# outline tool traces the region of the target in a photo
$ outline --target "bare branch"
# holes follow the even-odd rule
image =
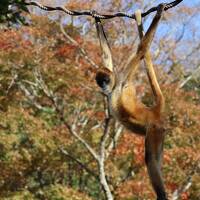
[[[192,73],[192,74],[185,79],[179,86],[178,89],[180,89],[184,87],[193,77],[200,73],[200,64]]]
[[[95,160],[99,161],[99,157],[92,147],[80,136],[79,135],[77,132],[72,129],[72,128],[65,120],[63,121],[63,118],[62,120],[63,122],[64,124],[67,128],[70,133],[71,134],[79,141],[84,145],[89,152],[95,159]]]
[[[99,157],[93,148],[80,136],[79,135],[69,123],[65,120],[63,111],[63,107],[64,107],[63,103],[58,101],[58,97],[50,90],[44,81],[42,75],[40,71],[36,68],[34,71],[34,74],[36,82],[36,86],[40,88],[44,93],[52,102],[56,111],[57,112],[60,119],[68,130],[70,134],[74,136],[77,140],[83,144],[91,155],[96,159],[94,160],[99,160]],[[37,103],[37,102],[35,99],[35,95],[30,92],[22,83],[18,83],[20,89],[24,92],[26,96],[34,106],[38,109],[43,110],[43,107]]]
[[[200,171],[200,164],[196,163],[194,166],[194,167],[191,171],[187,176],[187,178],[184,182],[184,183],[181,187],[174,191],[174,193],[172,195],[172,200],[176,200],[179,199],[179,198],[183,192],[187,191],[192,185],[192,179],[194,175]]]
[[[111,116],[109,112],[108,105],[108,100],[106,96],[104,99],[104,107],[106,115],[105,122],[104,131],[103,135],[101,139],[100,146],[100,153],[99,158],[100,158],[98,163],[99,167],[99,172],[100,182],[103,187],[105,193],[108,200],[113,200],[113,196],[110,189],[108,182],[106,178],[105,167],[105,162],[106,148],[105,148],[107,140],[108,140],[109,136],[109,127],[111,119]]]
[[[104,124],[104,130],[103,135],[101,139],[100,146],[100,158],[101,160],[105,160],[105,153],[106,149],[105,146],[107,141],[109,137],[109,127],[111,119],[111,117],[108,106],[108,97],[105,97],[104,100],[104,108],[106,116]]]
[[[12,76],[13,74],[12,79],[6,91],[6,94],[7,96],[13,86],[15,85],[18,78],[18,74],[13,71],[12,72]]]
[[[73,156],[72,157],[71,153],[68,153],[65,149],[61,148],[60,147],[60,151],[66,156],[77,163],[77,164],[91,175],[96,179],[99,180],[99,178],[98,174],[95,173],[84,164],[79,160]]]
[[[101,140],[100,145],[100,151],[98,155],[93,148],[76,132],[76,125],[74,124],[72,125],[67,122],[64,116],[64,114],[63,109],[64,105],[60,105],[58,104],[63,104],[63,102],[58,102],[58,99],[54,93],[48,87],[44,81],[41,73],[39,69],[35,69],[34,73],[35,79],[36,84],[31,83],[28,81],[27,83],[34,87],[41,89],[44,93],[52,102],[60,120],[65,126],[70,134],[74,136],[87,150],[90,153],[97,163],[99,168],[99,176],[94,173],[86,166],[78,160],[72,156],[68,154],[68,152],[63,149],[60,149],[62,153],[74,160],[77,163],[89,173],[93,175],[94,177],[98,179],[105,193],[107,199],[109,200],[113,200],[113,196],[110,189],[108,182],[106,178],[105,168],[104,163],[105,165],[105,154],[106,150],[105,148],[106,142],[109,136],[108,131],[109,133],[109,128],[110,116],[106,106],[107,115],[108,114],[105,121],[105,126],[104,133]],[[24,85],[20,83],[19,85],[21,90],[23,90],[26,96],[37,109],[43,109],[36,101],[35,97],[36,97],[34,93],[32,94]],[[86,122],[87,124],[87,120],[86,118]]]
[[[99,66],[90,58],[89,57],[85,50],[86,49],[84,49],[79,45],[77,41],[73,39],[70,35],[68,35],[64,29],[63,25],[62,24],[61,22],[60,24],[60,29],[63,34],[71,43],[77,47],[78,47],[79,50],[82,56],[86,59],[89,64],[90,64],[95,68],[99,68]]]
[[[17,83],[18,87],[22,90],[20,91],[23,91],[26,97],[32,105],[38,109],[39,110],[44,110],[44,108],[36,101],[35,96],[36,95],[34,95],[27,89],[25,85],[21,83]]]
[[[117,129],[115,132],[114,136],[111,141],[109,145],[108,146],[107,150],[106,151],[106,159],[109,157],[110,153],[116,145],[117,141],[119,140],[120,136],[123,131],[123,127],[122,126],[118,126],[118,122],[115,129]]]

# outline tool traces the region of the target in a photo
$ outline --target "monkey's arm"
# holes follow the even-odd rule
[[[108,41],[107,39],[102,25],[100,19],[96,18],[95,17],[95,22],[98,36],[103,55],[102,56],[104,64],[104,67],[108,69],[109,71],[113,72],[113,64],[111,52]]]
[[[149,48],[144,56],[144,60],[147,72],[148,77],[153,93],[155,97],[156,103],[155,107],[157,108],[156,110],[160,112],[163,110],[165,102],[164,99],[163,95],[157,80],[153,65],[151,57],[151,52],[150,54]],[[139,10],[135,12],[135,14],[136,20],[139,33],[140,41],[144,36],[143,24],[142,22],[141,11]]]

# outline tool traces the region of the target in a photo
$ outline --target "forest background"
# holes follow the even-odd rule
[[[100,183],[99,161],[94,156],[102,150],[107,156],[103,162],[108,184],[113,196],[118,200],[141,199],[156,199],[150,184],[144,162],[144,139],[122,128],[117,122],[113,122],[109,130],[110,137],[106,141],[102,138],[105,118],[103,101],[103,97],[95,82],[95,72],[102,64],[101,54],[93,19],[85,16],[73,17],[58,11],[52,12],[43,11],[36,7],[24,5],[24,0],[3,0],[0,4],[0,172],[0,199],[6,200],[29,199],[67,200],[92,199],[102,200],[106,198]],[[163,172],[166,186],[169,197],[173,199],[192,200],[200,199],[200,66],[200,4],[198,0],[186,1],[165,12],[154,39],[151,51],[157,76],[166,100],[165,119],[166,137],[164,147]],[[115,18],[103,21],[112,49],[115,66],[121,67],[132,51],[135,51],[139,41],[135,21],[127,18]],[[93,9],[101,13],[114,13],[118,11],[133,13],[138,8],[144,11],[163,2],[159,0],[148,1],[144,0],[112,0],[106,1],[80,0],[56,1],[40,0],[44,5],[59,6],[63,5],[70,9],[79,10]],[[133,80],[139,97],[147,106],[152,104],[152,96],[143,64]],[[153,13],[144,19],[145,30],[151,21]]]

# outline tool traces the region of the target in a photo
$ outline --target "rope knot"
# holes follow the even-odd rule
[[[99,18],[99,14],[96,12],[98,11],[92,10],[91,9],[90,13],[93,18]]]

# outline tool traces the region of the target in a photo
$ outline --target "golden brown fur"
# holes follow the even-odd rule
[[[155,74],[149,49],[164,8],[165,7],[161,4],[150,26],[145,35],[144,34],[140,12],[135,13],[139,34],[141,40],[137,52],[129,57],[124,69],[119,75],[113,66],[111,52],[101,23],[99,19],[96,19],[96,23],[97,31],[103,53],[103,58],[105,66],[104,70],[101,69],[97,74],[96,79],[97,83],[108,97],[111,114],[123,124],[127,128],[137,134],[145,136],[145,160],[150,178],[158,200],[167,200],[161,173],[161,162],[163,147],[164,135],[164,131],[162,119],[162,114],[165,102]],[[143,58],[145,62],[148,77],[155,99],[155,105],[151,107],[147,107],[137,99],[136,95],[135,88],[132,82],[134,74]]]

